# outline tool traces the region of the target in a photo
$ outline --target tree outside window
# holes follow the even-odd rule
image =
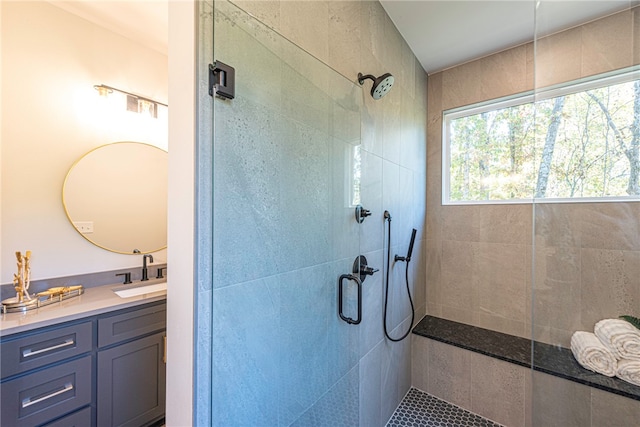
[[[447,202],[497,201],[543,199],[620,198],[640,195],[640,81],[637,74],[628,73],[622,76],[618,75],[549,91],[547,96],[539,96],[535,102],[532,95],[508,100],[498,100],[489,104],[444,113],[448,174]]]

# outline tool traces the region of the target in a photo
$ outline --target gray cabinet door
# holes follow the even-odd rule
[[[162,332],[98,352],[97,373],[97,426],[125,426],[138,427],[159,419],[165,414],[165,395],[166,373],[164,361],[164,332]]]

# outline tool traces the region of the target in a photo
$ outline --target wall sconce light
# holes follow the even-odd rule
[[[102,85],[94,85],[94,87],[98,92],[100,96],[108,96],[108,94],[113,92],[114,91],[110,88],[106,86]]]
[[[124,94],[126,97],[126,107],[127,111],[137,112],[138,113],[147,115],[150,117],[157,118],[157,109],[159,104],[168,107],[167,104],[147,98],[122,90],[101,84],[99,85],[94,85],[94,89],[96,89],[100,96],[107,96],[115,91]]]

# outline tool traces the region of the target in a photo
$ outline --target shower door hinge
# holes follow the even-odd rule
[[[235,93],[235,70],[234,68],[219,61],[215,61],[213,64],[209,64],[209,96],[215,96],[226,99],[234,99]]]

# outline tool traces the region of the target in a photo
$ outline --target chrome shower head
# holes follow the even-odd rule
[[[394,83],[394,77],[390,73],[386,73],[378,77],[374,77],[373,75],[363,75],[362,73],[358,73],[358,81],[361,86],[363,84],[365,79],[369,79],[373,81],[373,85],[371,91],[371,95],[373,99],[377,100],[381,98],[387,94],[390,90]]]

